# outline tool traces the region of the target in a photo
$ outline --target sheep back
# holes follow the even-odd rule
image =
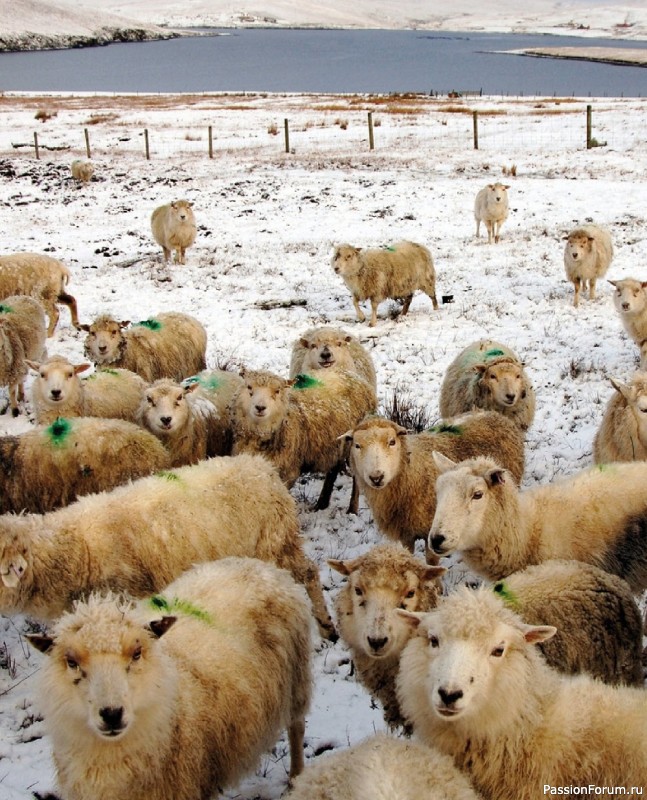
[[[19,415],[19,401],[24,399],[24,380],[28,371],[26,359],[40,360],[45,354],[46,328],[43,308],[38,302],[30,297],[19,295],[5,297],[0,303],[0,385],[8,386],[10,405],[13,416]]]
[[[164,261],[168,262],[171,252],[175,250],[176,263],[185,265],[185,250],[195,242],[197,230],[191,202],[184,200],[179,200],[157,207],[153,212],[151,218],[151,226],[153,235],[158,244],[162,247],[164,255]]]
[[[592,224],[578,227],[568,234],[564,250],[564,265],[567,278],[574,284],[574,306],[578,307],[581,286],[588,283],[589,289],[589,297],[592,301],[595,297],[595,285],[597,280],[605,275],[613,258],[613,249],[611,237],[609,231],[597,225]]]
[[[614,379],[610,380],[616,391],[608,401],[603,418],[594,438],[593,453],[595,463],[625,462],[640,460],[647,460],[647,420],[644,419],[647,408],[647,372],[636,372],[628,385]]]
[[[228,370],[204,370],[198,374],[185,379],[182,383],[185,387],[197,382],[196,396],[204,398],[214,405],[216,413],[210,420],[209,435],[206,454],[210,457],[216,455],[230,455],[233,445],[232,431],[229,413],[230,406],[234,397],[243,384],[243,379],[239,374]]]
[[[375,368],[371,356],[362,345],[358,338],[339,328],[327,326],[307,329],[294,343],[292,348],[289,377],[294,380],[299,374],[328,369],[338,369],[355,372],[376,390],[377,386]]]

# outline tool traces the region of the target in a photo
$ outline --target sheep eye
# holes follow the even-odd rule
[[[361,588],[359,587],[355,587],[355,594],[358,596],[363,596],[363,592]]]
[[[478,490],[473,493],[472,498],[472,499],[477,500],[482,499],[483,495],[483,491],[479,490]]]
[[[355,449],[361,449],[361,446],[359,444],[355,443],[354,445]]]
[[[396,444],[396,440],[394,439],[390,439],[388,443],[390,447],[394,447]]]
[[[429,638],[429,643],[432,648],[438,648],[439,646],[439,642],[438,638],[434,635],[430,635]]]
[[[501,645],[496,647],[491,651],[491,655],[494,657],[499,658],[503,656],[505,650],[504,646]]]
[[[134,661],[139,661],[142,655],[142,647],[138,646],[135,650],[132,655],[132,660]]]
[[[251,397],[253,394],[253,387],[250,385],[248,385],[247,388],[248,392],[250,395]]]
[[[78,662],[74,659],[71,657],[66,657],[66,663],[69,669],[75,670],[79,668]]]
[[[406,599],[410,599],[410,598],[414,597],[415,593],[415,589],[411,589],[405,596]]]
[[[147,396],[146,399],[150,406],[155,406],[153,398],[149,396]]]

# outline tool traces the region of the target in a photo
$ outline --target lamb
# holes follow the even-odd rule
[[[358,302],[370,299],[372,312],[369,326],[376,326],[378,305],[385,299],[404,299],[402,314],[407,314],[415,291],[420,290],[426,293],[432,301],[434,309],[438,308],[435,290],[435,272],[432,257],[428,249],[420,244],[404,241],[383,249],[364,249],[345,244],[337,246],[333,254],[332,265],[335,272],[341,276],[352,295],[354,307],[360,322],[364,322],[366,318]]]
[[[76,159],[71,162],[71,173],[74,179],[80,182],[86,183],[90,181],[94,174],[94,165],[88,160]]]
[[[529,428],[534,418],[535,408],[535,392],[519,358],[510,348],[493,340],[486,339],[472,343],[460,352],[448,367],[441,386],[440,403],[441,416],[451,416],[478,408],[497,411],[513,420],[525,431]]]
[[[479,800],[467,778],[455,768],[450,758],[418,742],[398,739],[381,734],[372,737],[358,745],[320,758],[296,779],[293,790],[286,795],[286,800],[370,800],[460,800]]]
[[[440,474],[436,482],[437,507],[429,535],[429,545],[438,556],[445,556],[456,550],[462,551],[464,562],[473,570],[493,580],[499,580],[524,567],[551,559],[573,559],[597,566],[625,579],[634,593],[647,589],[647,497],[645,493],[647,462],[618,463],[590,468],[551,484],[520,491],[507,470],[492,458],[482,457],[466,460],[458,464],[438,453],[434,457]]]
[[[153,212],[151,218],[151,226],[153,235],[158,244],[163,248],[164,262],[168,263],[172,251],[175,251],[175,260],[177,264],[185,264],[185,257],[186,249],[194,244],[197,232],[192,203],[186,200],[179,200],[157,207]]]
[[[49,322],[47,336],[52,337],[59,318],[59,311],[56,304],[61,303],[69,307],[73,326],[79,330],[79,323],[76,299],[66,291],[71,275],[67,267],[60,261],[49,256],[29,252],[0,256],[0,297],[6,297],[10,295],[27,295],[40,302],[48,317]]]
[[[578,307],[581,287],[585,289],[588,283],[590,300],[595,299],[595,289],[597,280],[605,275],[613,258],[613,248],[610,234],[606,229],[593,224],[578,227],[571,231],[565,239],[566,243],[564,251],[564,264],[567,278],[574,284],[574,307]]]
[[[119,596],[94,594],[62,617],[50,635],[33,634],[29,641],[48,656],[41,671],[39,692],[61,791],[68,800],[209,800],[253,770],[263,753],[273,747],[282,729],[287,728],[291,754],[290,779],[302,772],[305,717],[311,700],[312,652],[309,603],[302,588],[285,571],[250,558],[229,558],[190,569],[143,607]]]
[[[206,365],[207,334],[203,325],[195,318],[184,313],[166,312],[130,326],[130,321],[118,321],[109,315],[101,315],[92,324],[80,326],[88,334],[85,341],[85,354],[99,366],[121,367],[137,373],[148,383],[166,377],[180,381],[203,370]]]
[[[316,379],[307,375],[290,382],[268,371],[245,371],[243,385],[234,397],[231,406],[231,421],[233,433],[233,453],[261,453],[275,464],[281,477],[291,487],[302,472],[322,472],[327,474],[315,509],[323,509],[328,507],[335,481],[345,458],[337,438],[350,426],[356,425],[366,414],[374,412],[377,403],[374,389],[354,372],[318,370]]]
[[[463,587],[441,600],[435,610],[421,615],[400,611],[417,631],[402,654],[397,682],[398,699],[418,738],[451,757],[458,768],[465,771],[485,800],[508,798],[535,800],[555,788],[588,785],[626,787],[626,794],[632,794],[631,786],[643,787],[647,781],[647,695],[642,688],[609,686],[587,676],[563,676],[547,666],[534,644],[546,641],[556,632],[554,626],[528,626],[486,587],[475,591]]]
[[[169,457],[163,445],[151,434],[132,423],[123,420],[83,418],[69,419],[60,418],[47,427],[42,427],[14,436],[0,437],[0,513],[25,511],[35,513],[44,513],[69,504],[82,495],[108,490],[118,485],[169,467]]]
[[[480,223],[484,221],[488,234],[488,244],[492,243],[493,237],[496,244],[500,238],[499,232],[502,225],[508,217],[509,209],[507,190],[511,186],[498,183],[489,184],[478,192],[475,200],[474,213],[476,224],[476,238],[480,236]]]
[[[505,461],[517,481],[521,480],[524,467],[524,439],[519,427],[502,415],[492,412],[476,412],[447,420],[436,427],[418,434],[408,434],[406,429],[382,417],[369,417],[344,435],[350,446],[350,469],[371,511],[376,525],[382,534],[393,540],[399,541],[413,552],[416,540],[427,538],[436,508],[436,494],[435,485],[438,472],[433,456],[435,450],[462,460],[478,454],[496,455]]]
[[[89,363],[74,364],[62,356],[55,355],[42,362],[27,360],[28,366],[37,373],[31,387],[31,400],[37,423],[47,425],[59,418],[90,417],[117,418],[135,422],[146,383],[140,376],[132,371],[121,369],[98,370],[83,380],[78,375],[92,367]]]
[[[598,464],[612,462],[643,461],[647,460],[647,372],[636,372],[628,384],[624,384],[617,379],[611,378],[611,383],[616,391],[608,402],[603,419],[594,438],[593,447],[594,462]]]
[[[306,585],[322,634],[334,639],[335,631],[325,605],[317,568],[303,553],[295,502],[268,461],[262,457],[247,455],[209,459],[196,465],[158,473],[103,493],[85,496],[65,508],[42,515],[0,516],[0,614],[27,613],[39,619],[50,620],[70,608],[74,600],[91,592],[109,589],[139,597],[158,591],[194,564],[233,555],[255,557],[289,570],[296,580]]]
[[[39,359],[45,356],[46,329],[44,312],[40,304],[30,297],[19,295],[6,297],[0,304],[0,385],[9,387],[9,405],[14,417],[20,415],[19,402],[24,401],[24,379],[29,371],[25,359]]]
[[[354,371],[376,390],[377,386],[375,369],[372,358],[356,337],[339,328],[322,326],[308,330],[293,344],[290,368],[290,378],[296,378],[299,374],[328,369]]]
[[[609,281],[616,289],[613,297],[615,308],[628,335],[640,348],[640,369],[647,372],[647,283],[631,278],[626,278],[621,280]]]

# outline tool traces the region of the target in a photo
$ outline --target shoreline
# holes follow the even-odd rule
[[[603,63],[620,66],[647,67],[647,49],[615,48],[582,47],[576,47],[536,48],[518,51],[503,51],[511,54],[531,57],[570,60],[580,60],[598,63]]]

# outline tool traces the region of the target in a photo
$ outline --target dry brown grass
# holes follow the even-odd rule
[[[98,113],[92,114],[89,118],[85,120],[83,124],[92,126],[100,124],[113,122],[120,117],[118,114],[113,112],[109,112],[105,113]]]

